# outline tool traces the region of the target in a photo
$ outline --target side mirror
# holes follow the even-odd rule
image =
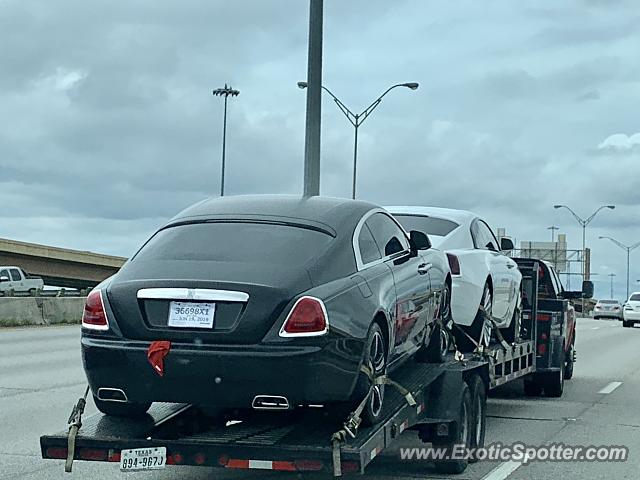
[[[427,235],[423,232],[415,230],[411,230],[410,233],[410,241],[416,250],[426,250],[432,247],[430,240]]]
[[[3,282],[9,282],[10,280],[8,276],[0,276],[0,283]]]
[[[582,288],[582,298],[592,298],[594,293],[594,285],[592,281],[583,281]]]
[[[502,251],[511,251],[515,249],[513,242],[510,238],[502,237],[500,243],[500,247]]]

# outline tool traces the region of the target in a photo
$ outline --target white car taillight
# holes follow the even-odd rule
[[[101,290],[93,290],[88,296],[85,303],[82,319],[82,327],[86,329],[95,330],[108,330],[109,326],[102,298]]]
[[[304,296],[297,300],[278,334],[282,337],[305,337],[325,335],[328,331],[328,319],[324,303],[320,299],[309,296]]]

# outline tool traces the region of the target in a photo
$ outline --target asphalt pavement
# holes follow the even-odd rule
[[[578,361],[573,379],[565,384],[565,393],[561,399],[543,398],[529,399],[523,396],[521,383],[509,385],[492,394],[488,406],[487,443],[499,442],[505,445],[517,442],[533,445],[560,443],[567,445],[623,445],[629,447],[629,459],[625,462],[586,463],[568,462],[535,462],[525,465],[514,462],[480,462],[469,467],[465,473],[450,477],[462,480],[542,479],[555,478],[566,480],[613,478],[640,479],[640,370],[640,328],[626,329],[616,320],[578,319],[577,336]],[[62,461],[41,460],[39,448],[39,435],[64,431],[71,407],[84,390],[85,382],[79,351],[79,326],[0,329],[0,478],[25,480],[138,478],[143,479],[238,479],[243,478],[290,479],[304,476],[260,471],[228,471],[217,469],[182,467],[167,467],[164,471],[121,474],[117,464],[75,462],[73,474],[64,474]],[[397,448],[386,452],[368,466],[366,478],[383,479],[448,478],[436,474],[432,465],[425,461],[400,461]],[[421,446],[413,432],[406,432],[399,440],[397,446]],[[94,413],[96,408],[89,402],[86,415]],[[305,474],[304,478],[324,478]]]

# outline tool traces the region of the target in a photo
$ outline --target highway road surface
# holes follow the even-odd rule
[[[517,462],[482,462],[470,466],[464,474],[453,477],[461,480],[544,479],[578,480],[610,478],[635,480],[640,478],[640,362],[640,328],[623,329],[617,320],[579,319],[577,337],[578,359],[574,379],[566,383],[564,397],[560,399],[543,398],[527,399],[522,394],[521,385],[508,386],[490,397],[487,442],[500,442],[505,445],[516,442],[534,445],[561,443],[568,445],[625,445],[630,449],[627,462],[587,463],[534,463],[523,465]],[[41,434],[64,430],[70,409],[85,387],[79,349],[79,326],[0,329],[0,478],[25,480],[138,478],[143,479],[238,479],[243,478],[280,479],[299,478],[294,474],[279,474],[262,471],[229,471],[184,467],[168,467],[164,471],[121,475],[117,464],[75,462],[73,474],[64,474],[62,461],[41,460],[38,441]],[[399,451],[390,449],[368,466],[366,479],[389,479],[446,478],[436,474],[431,464],[425,461],[399,461]],[[421,446],[413,432],[408,432],[398,441],[398,446]],[[87,415],[95,412],[95,407],[89,403]],[[322,478],[306,474],[305,478]]]

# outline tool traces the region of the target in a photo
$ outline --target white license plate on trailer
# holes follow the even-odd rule
[[[214,323],[215,308],[217,304],[213,303],[189,302],[184,302],[172,301],[170,304],[168,324],[169,327],[188,328],[212,328]]]
[[[148,447],[150,448],[127,449],[121,451],[120,468],[123,471],[154,470],[166,468],[166,447]]]

